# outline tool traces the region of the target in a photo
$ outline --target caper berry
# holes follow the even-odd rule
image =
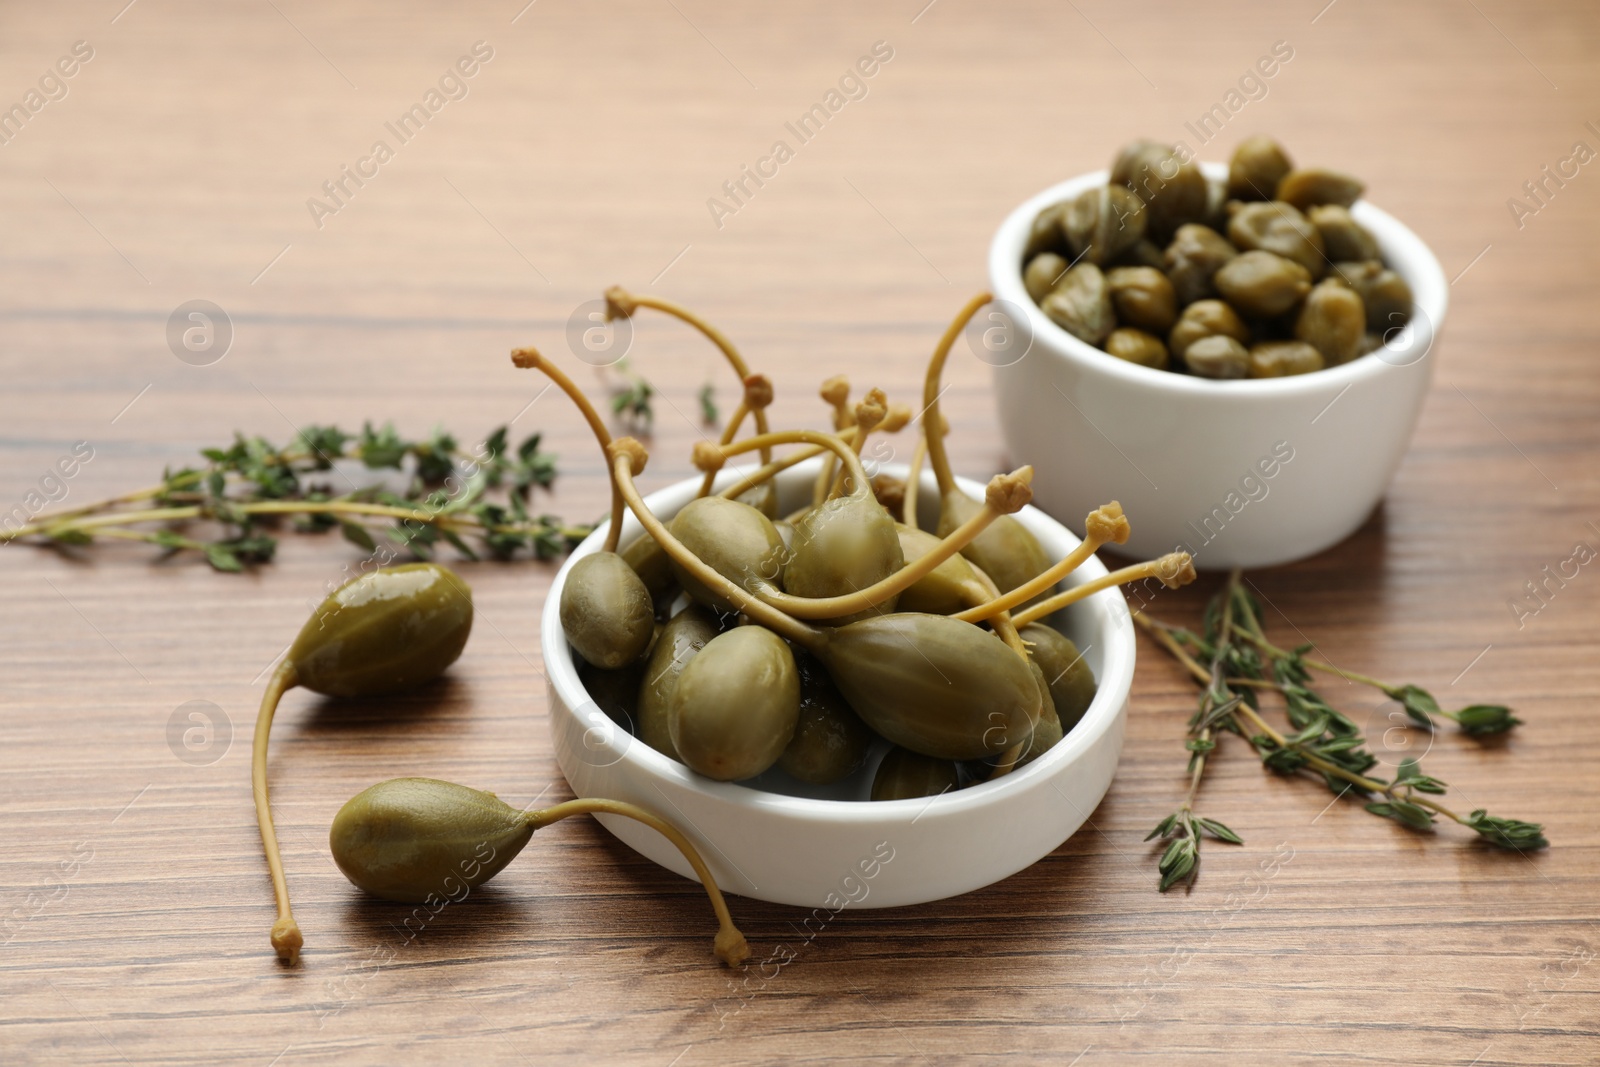
[[[949,615],[971,606],[967,591],[977,584],[977,578],[965,557],[958,554],[947,559],[900,595],[898,607],[901,611]],[[897,530],[904,558],[910,562],[938,548],[940,538],[912,527],[899,525]]]
[[[1125,361],[1156,369],[1166,369],[1169,363],[1167,347],[1160,339],[1142,330],[1123,327],[1113,331],[1104,344],[1106,353]]]
[[[792,595],[817,599],[845,595],[871,586],[904,567],[905,562],[893,518],[869,495],[834,497],[809,510],[795,524],[794,545],[783,573],[783,589]],[[894,610],[896,597],[889,597],[872,609],[829,620],[835,624]]]
[[[579,680],[595,705],[615,723],[631,733],[637,729],[638,701],[647,659],[641,659],[619,670],[603,670],[583,661],[578,664]],[[657,625],[658,634],[665,627]]]
[[[1278,201],[1243,203],[1230,219],[1227,232],[1229,240],[1242,251],[1261,250],[1271,252],[1297,263],[1308,271],[1312,279],[1320,277],[1328,265],[1321,233],[1303,214],[1291,205]]]
[[[1145,206],[1142,200],[1127,188],[1113,185],[1102,185],[1085,190],[1066,205],[1062,212],[1061,223],[1069,248],[1075,258],[1094,264],[1105,264],[1144,238],[1146,225]]]
[[[1242,343],[1248,343],[1252,337],[1250,329],[1229,305],[1219,300],[1199,300],[1185,308],[1169,336],[1168,345],[1171,355],[1181,360],[1191,344],[1202,338],[1219,334],[1230,337]]]
[[[641,658],[654,632],[654,605],[650,592],[635,570],[617,553],[600,551],[578,559],[570,568],[561,592],[559,607],[561,624],[569,642],[585,661],[603,669],[616,670]]]
[[[1031,580],[1049,568],[1051,562],[1036,538],[1011,515],[1003,515],[996,519],[960,552],[971,564],[984,572],[1003,594]],[[946,537],[976,514],[983,506],[957,490],[943,495],[936,532],[939,537]]]
[[[1146,266],[1116,267],[1105,274],[1117,320],[1122,324],[1163,336],[1171,329],[1177,319],[1177,303],[1173,284],[1161,270]]]
[[[1035,303],[1040,303],[1060,281],[1065,275],[1068,269],[1068,261],[1053,252],[1043,252],[1033,257],[1028,261],[1023,274],[1025,288]]]
[[[1040,667],[1048,683],[1053,705],[1064,733],[1070,733],[1089,708],[1097,691],[1097,684],[1092,672],[1073,641],[1053,628],[1040,623],[1034,623],[1021,628],[1020,635],[1030,646],[1030,656]]]
[[[1322,354],[1318,349],[1303,341],[1265,341],[1250,347],[1250,377],[1259,378],[1288,376],[1307,373],[1323,369],[1327,364]]]
[[[1149,229],[1162,236],[1170,234],[1181,224],[1197,221],[1205,215],[1208,199],[1206,180],[1195,162],[1182,160],[1173,146],[1141,139],[1127,146],[1118,155],[1111,169],[1109,183],[1130,188],[1147,205]]]
[[[712,495],[692,500],[680,510],[669,525],[670,532],[697,557],[718,573],[741,586],[762,581],[777,584],[782,573],[784,549],[781,538],[770,519],[750,505]],[[720,613],[728,613],[738,610],[732,603],[712,594],[705,585],[674,562],[673,572],[680,585],[690,597]]]
[[[1306,298],[1295,323],[1295,338],[1316,347],[1329,366],[1347,362],[1359,355],[1366,324],[1365,310],[1360,295],[1333,278],[1317,285]]]
[[[779,758],[778,766],[793,777],[816,784],[829,784],[850,775],[866,760],[873,734],[844,699],[823,667],[810,654],[799,652],[795,656],[800,682],[799,714],[792,739]]]
[[[1024,259],[1031,259],[1045,251],[1060,252],[1065,250],[1064,234],[1061,229],[1061,204],[1054,204],[1042,210],[1032,222],[1025,248]]]
[[[800,697],[798,673],[792,652],[779,636],[759,626],[749,625],[724,632],[707,643],[684,668],[668,699],[668,723],[672,742],[682,762],[699,773],[718,780],[731,781],[756,776],[776,763],[793,736],[798,718]]]
[[[1183,361],[1188,370],[1197,376],[1215,379],[1236,379],[1246,377],[1249,372],[1249,355],[1243,344],[1231,337],[1218,334],[1198,339],[1188,346],[1184,354]]]
[[[1296,306],[1311,290],[1310,273],[1302,265],[1268,251],[1254,250],[1241,254],[1219,269],[1212,280],[1218,292],[1234,307],[1248,315],[1265,318],[1281,314]]]
[[[647,534],[637,538],[620,551],[620,555],[639,576],[658,608],[665,607],[677,593],[677,585],[671,569],[669,557],[656,541]]]
[[[1377,260],[1381,254],[1376,240],[1368,230],[1355,220],[1347,208],[1336,204],[1321,204],[1311,208],[1307,214],[1309,220],[1321,234],[1327,258],[1333,261],[1350,261]]]
[[[1238,250],[1215,230],[1200,224],[1186,224],[1178,229],[1164,253],[1164,264],[1173,286],[1179,306],[1186,306],[1213,294],[1212,278],[1218,269],[1238,255]]]
[[[1273,200],[1280,183],[1293,167],[1286,153],[1276,140],[1266,135],[1255,135],[1245,139],[1236,148],[1230,160],[1227,187],[1229,196],[1240,201]]]
[[[950,760],[931,757],[896,746],[886,753],[874,777],[870,795],[872,801],[886,801],[934,796],[958,789],[960,785],[960,773],[956,763]]]
[[[645,744],[672,759],[682,762],[671,740],[668,712],[671,695],[684,669],[696,654],[719,633],[717,619],[706,609],[691,603],[664,625],[644,669],[637,699],[638,735]]]
[[[1356,201],[1364,190],[1364,184],[1352,176],[1324,168],[1306,168],[1289,171],[1279,182],[1275,198],[1289,203],[1303,210],[1319,204],[1336,204],[1347,208]]]
[[[1117,325],[1105,276],[1095,263],[1081,262],[1071,268],[1039,305],[1048,317],[1063,329],[1089,344],[1099,345]]]

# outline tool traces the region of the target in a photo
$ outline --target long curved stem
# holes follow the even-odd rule
[[[761,448],[764,456],[770,454],[771,446],[785,444],[803,444],[817,446],[828,450],[841,459],[854,483],[851,492],[852,496],[869,496],[872,488],[859,458],[844,439],[838,435],[808,430],[793,430],[760,434],[719,449],[724,457],[730,457]]]
[[[742,423],[751,410],[746,401],[742,399],[729,419],[719,439],[719,445],[725,447],[733,442]],[[704,476],[700,487],[696,495],[700,497],[708,496],[711,492],[715,481],[716,471],[708,471]]]
[[[751,375],[748,366],[733,344],[723,333],[700,316],[679,304],[663,298],[633,294],[617,286],[607,291],[607,300],[621,312],[630,316],[634,308],[647,307],[675,317],[698,331],[715,345],[722,353],[742,382]],[[753,414],[758,435],[770,431],[765,410],[757,409]],[[763,463],[770,461],[770,450],[764,450],[761,456]]]
[[[1033,605],[1014,616],[1014,621],[1020,628],[1104,589],[1149,577],[1156,577],[1170,588],[1178,588],[1194,580],[1195,575],[1189,553],[1174,552],[1155,559],[1120,569],[1102,577],[1073,588]],[[975,608],[952,617],[964,619]]]
[[[942,425],[939,412],[940,381],[946,360],[956,338],[979,310],[993,299],[992,294],[983,292],[971,298],[947,327],[931,357],[926,372],[922,418],[929,459],[938,481],[941,495],[946,495],[955,489],[955,482],[942,437],[937,428]]]
[[[714,942],[714,952],[728,967],[736,967],[750,956],[748,941],[734,923],[720,888],[695,846],[675,827],[652,813],[631,803],[599,798],[579,798],[526,814],[527,821],[537,829],[568,817],[584,813],[617,815],[638,821],[659,832],[675,845],[693,867],[708,895],[719,923],[719,929]]]
[[[917,508],[919,497],[921,471],[927,455],[927,446],[924,437],[918,436],[909,465],[902,504],[902,522],[913,529],[920,529],[917,517]]]
[[[1049,589],[1088,560],[1105,543],[1125,543],[1130,532],[1119,503],[1113,502],[1091,512],[1086,519],[1085,536],[1078,546],[1054,565],[1033,579],[988,603],[968,610],[957,617],[970,622],[982,621],[997,613],[1023,604]]]
[[[723,491],[719,495],[733,499],[773,478],[779,473],[809,459],[830,451],[829,446],[813,445],[799,450],[785,457],[766,464]],[[856,431],[851,428],[840,432],[837,436],[847,444],[851,442]]]
[[[632,481],[632,459],[628,452],[613,448],[612,471],[626,502],[645,529],[671,558],[720,597],[736,605],[754,621],[810,651],[820,648],[824,640],[823,634],[765,603],[706,564],[676,538],[650,510]]]
[[[518,367],[536,369],[543,373],[568,395],[587,421],[605,456],[612,439],[605,423],[581,389],[562,370],[533,348],[517,348],[511,354],[513,363]],[[602,551],[614,553],[617,549],[622,529],[623,501],[620,490],[613,476],[611,515]]]
[[[279,957],[290,964],[296,963],[304,939],[293,915],[270,805],[267,776],[268,741],[275,712],[283,693],[297,684],[296,670],[292,662],[285,661],[269,679],[258,715],[252,749],[252,783],[256,816],[276,900],[277,918],[271,930],[270,940]]]

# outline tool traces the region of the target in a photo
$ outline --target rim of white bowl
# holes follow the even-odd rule
[[[1277,378],[1216,380],[1151,368],[1118,359],[1072,335],[1049,319],[1027,293],[1022,280],[1022,255],[1033,220],[1045,208],[1108,181],[1108,169],[1078,175],[1039,192],[1013,210],[999,226],[990,245],[989,270],[994,296],[1024,309],[1036,348],[1043,347],[1050,354],[1111,378],[1185,394],[1239,393],[1261,396],[1296,395],[1337,389],[1407,365],[1385,362],[1378,350],[1338,366],[1307,374]],[[1411,362],[1427,359],[1444,323],[1448,305],[1448,285],[1439,262],[1423,240],[1397,219],[1363,199],[1351,206],[1351,214],[1376,237],[1387,265],[1401,275],[1413,290],[1413,318],[1384,349],[1402,350],[1421,343],[1424,354]],[[1227,178],[1227,164],[1208,162],[1200,164],[1207,178]]]
[[[821,821],[871,823],[917,811],[931,816],[977,809],[1027,790],[1064,763],[1076,761],[1112,727],[1130,695],[1136,655],[1136,644],[1127,603],[1116,588],[1107,588],[1080,601],[1072,608],[1093,613],[1090,627],[1103,643],[1102,669],[1095,696],[1079,723],[1043,756],[999,779],[929,798],[888,801],[844,801],[791,796],[704,778],[630,735],[616,763],[631,763],[638,772],[739,806]],[[559,594],[575,561],[600,549],[609,525],[606,521],[575,549],[553,579],[541,617],[541,648],[547,676],[565,707],[550,707],[549,714],[570,714],[593,701],[581,682],[559,618]],[[1015,516],[1028,527],[1056,530],[1074,546],[1081,540],[1059,521],[1030,505]],[[672,496],[697,491],[700,480],[697,476],[653,492],[644,499],[652,511],[663,512]],[[1069,577],[1068,588],[1109,573],[1098,557],[1091,557]],[[820,466],[820,459],[799,463],[784,474],[811,484]],[[624,547],[644,532],[631,512],[625,520],[621,543]],[[981,499],[984,485],[959,477],[958,485],[970,495]],[[908,470],[905,464],[884,464],[881,470],[903,478]],[[737,473],[730,470],[718,474],[717,491],[731,484]],[[927,492],[937,493],[930,470],[923,470]]]

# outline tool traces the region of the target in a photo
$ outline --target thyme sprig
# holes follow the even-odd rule
[[[538,433],[511,448],[507,427],[499,427],[471,452],[442,429],[417,440],[402,438],[390,423],[375,429],[369,422],[355,435],[333,426],[307,426],[281,449],[263,437],[238,434],[229,446],[200,450],[206,464],[165,471],[159,484],[94,503],[36,515],[26,526],[0,530],[0,543],[21,540],[57,546],[84,546],[101,538],[142,541],[172,552],[198,551],[218,571],[239,572],[248,564],[271,561],[279,541],[268,532],[289,518],[296,533],[319,533],[338,528],[344,539],[369,552],[379,552],[377,532],[413,556],[427,559],[442,540],[467,558],[509,558],[525,550],[541,560],[560,555],[586,536],[591,528],[529,511],[533,489],[549,487],[556,476],[555,457],[541,450]],[[334,467],[340,461],[358,462],[369,471],[395,470],[407,474],[401,492],[373,483],[335,493],[335,475],[348,484],[348,475]],[[208,539],[190,534],[196,522],[221,527],[221,536]],[[499,501],[488,498],[492,490],[504,493]]]
[[[1263,629],[1261,608],[1236,571],[1206,609],[1201,634],[1136,613],[1134,621],[1189,672],[1202,689],[1187,737],[1189,788],[1182,805],[1145,838],[1173,839],[1157,861],[1162,891],[1197,877],[1201,834],[1237,844],[1240,838],[1225,826],[1193,814],[1193,805],[1220,733],[1233,733],[1249,743],[1266,769],[1288,776],[1316,775],[1340,798],[1352,794],[1368,799],[1365,810],[1417,831],[1431,830],[1440,816],[1470,828],[1494,846],[1521,851],[1548,847],[1541,824],[1492,816],[1480,808],[1463,817],[1432,798],[1447,793],[1447,784],[1423,773],[1417,759],[1402,760],[1392,781],[1370,775],[1378,759],[1368,751],[1362,729],[1309,685],[1316,670],[1375,688],[1401,703],[1415,726],[1432,729],[1435,714],[1454,720],[1470,737],[1506,732],[1521,721],[1502,705],[1475,705],[1445,713],[1429,692],[1416,685],[1394,685],[1308,657],[1309,645],[1287,651],[1270,642]],[[1280,731],[1262,718],[1260,692],[1278,693],[1290,731]]]

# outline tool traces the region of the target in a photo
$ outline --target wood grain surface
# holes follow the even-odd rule
[[[483,895],[405,938],[401,908],[364,901],[329,861],[325,829],[342,801],[379,778],[424,773],[495,790],[514,803],[568,795],[549,744],[537,625],[552,565],[461,564],[480,607],[475,636],[449,679],[408,697],[349,705],[292,693],[280,713],[271,762],[281,837],[308,945],[301,967],[280,968],[267,948],[271,901],[250,804],[248,742],[265,670],[357,549],[333,539],[286,536],[278,562],[238,577],[122,543],[68,556],[18,544],[0,548],[0,1064],[624,1064],[803,1063],[1593,1064],[1600,1061],[1598,570],[1590,563],[1521,620],[1507,605],[1582,542],[1600,547],[1600,394],[1594,288],[1600,257],[1600,172],[1591,164],[1532,202],[1522,186],[1600,135],[1600,17],[1589,3],[1302,1],[1274,4],[973,3],[967,0],[739,6],[684,0],[466,3],[99,1],[0,8],[0,105],[22,100],[82,40],[93,52],[0,148],[0,511],[22,500],[77,440],[95,455],[68,484],[68,504],[138,488],[238,430],[284,440],[303,424],[392,420],[412,435],[442,424],[468,440],[511,418],[560,454],[561,478],[540,509],[588,520],[607,507],[603,468],[576,415],[505,358],[518,343],[562,353],[568,316],[614,281],[682,300],[723,326],[777,385],[776,422],[821,424],[818,379],[840,372],[909,400],[942,324],[983,281],[987,239],[1010,207],[1046,184],[1099,165],[1135,135],[1198,143],[1186,130],[1281,40],[1294,52],[1198,154],[1221,160],[1246,133],[1276,132],[1296,156],[1363,175],[1373,199],[1424,236],[1453,280],[1450,317],[1416,439],[1383,506],[1353,538],[1312,560],[1252,575],[1279,632],[1303,634],[1336,662],[1433,688],[1447,704],[1506,702],[1527,722],[1500,744],[1393,734],[1380,703],[1334,686],[1387,760],[1420,750],[1460,803],[1545,823],[1553,848],[1529,857],[1488,851],[1455,826],[1419,837],[1305,783],[1272,778],[1239,746],[1222,753],[1201,805],[1247,838],[1242,848],[1209,847],[1194,891],[1158,895],[1148,829],[1180,799],[1190,683],[1143,645],[1122,766],[1092,822],[1044,861],[990,889],[924,907],[844,912],[808,941],[793,908],[733,900],[759,954],[791,947],[793,962],[730,976],[708,954],[709,920],[700,888],[646,863],[587,820],[552,828]],[[705,381],[732,407],[732,382],[699,337],[659,317],[639,320],[631,358],[660,390],[650,488],[684,476]],[[978,477],[1006,467],[985,366],[956,359],[946,400],[956,468]],[[168,315],[194,298],[225,308],[235,337],[221,361],[193,367],[168,349]],[[878,41],[893,55],[809,142],[784,132]],[[168,747],[168,718],[191,699],[220,707],[232,734],[196,765]],[[385,131],[481,40],[493,56],[404,144]],[[706,204],[782,138],[794,157],[720,220]],[[306,204],[382,138],[393,155],[320,220]],[[1193,621],[1216,576],[1160,605],[1170,618]]]

